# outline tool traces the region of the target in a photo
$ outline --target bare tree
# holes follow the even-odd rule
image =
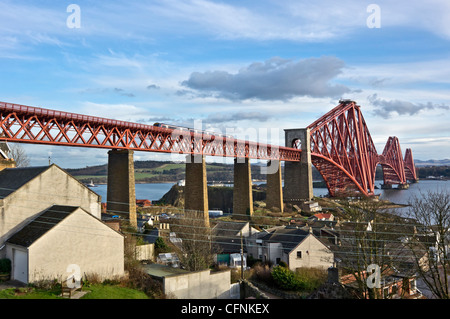
[[[365,298],[376,299],[383,298],[381,291],[375,287],[369,286],[367,280],[369,275],[368,270],[374,265],[378,266],[381,274],[390,270],[392,264],[388,251],[388,243],[392,243],[398,240],[395,235],[395,231],[392,230],[392,225],[388,220],[391,216],[385,213],[381,203],[370,199],[362,199],[358,201],[345,203],[341,208],[347,220],[340,225],[339,229],[340,237],[340,244],[337,248],[336,255],[342,262],[342,266],[346,273],[352,274],[355,280],[356,287],[356,293],[359,298]]]
[[[16,164],[16,167],[28,167],[30,162],[30,160],[25,150],[20,144],[17,144],[13,143],[15,144],[10,144],[10,157],[15,160]]]
[[[202,213],[198,213],[189,211],[185,211],[184,216],[176,219],[171,222],[171,229],[176,233],[178,237],[182,239],[182,245],[181,249],[178,253],[181,264],[187,269],[192,271],[203,270],[211,266],[213,262],[213,245],[211,243],[211,233],[209,225],[207,225],[202,217]]]
[[[416,266],[419,277],[436,298],[443,299],[450,299],[449,288],[450,264],[449,248],[450,238],[450,192],[442,190],[431,192],[430,191],[420,196],[415,196],[409,201],[411,217],[416,220],[415,231],[409,239],[409,246],[415,257]],[[420,258],[424,251],[427,255],[427,259]],[[422,250],[422,254],[418,254],[417,252]]]

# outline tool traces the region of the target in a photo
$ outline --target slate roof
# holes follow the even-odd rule
[[[40,167],[35,167],[13,168],[7,168],[1,171],[0,172],[0,199],[4,198],[8,196],[42,173],[50,168],[50,166],[44,166]]]
[[[246,222],[233,222],[221,221],[213,228],[212,233],[215,236],[226,237],[230,237],[239,236],[239,233],[242,228],[248,223]]]
[[[7,240],[7,243],[13,244],[25,247],[29,247],[38,239],[54,227],[79,207],[71,206],[55,205],[45,210],[20,230]]]
[[[142,237],[146,243],[153,244],[155,243],[158,237],[160,237],[160,231],[158,228],[154,228],[147,234],[143,234]]]
[[[241,246],[241,241],[240,237],[239,232],[248,222],[234,222],[220,221],[212,230],[213,243],[219,247],[220,253],[226,254],[240,252]],[[246,252],[246,246],[244,241],[244,247],[244,252]]]
[[[289,253],[293,249],[310,234],[310,232],[296,227],[292,227],[286,226],[287,227],[273,229],[263,236],[258,238],[267,242],[272,243],[279,243],[282,245],[284,253]]]

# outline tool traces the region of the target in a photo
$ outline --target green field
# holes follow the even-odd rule
[[[136,182],[173,182],[185,178],[185,164],[183,163],[145,161],[143,162],[135,162],[135,178]],[[92,181],[96,184],[107,183],[107,168],[106,164],[101,166],[89,167],[78,169],[71,169],[67,171],[80,181],[84,183],[88,183]],[[233,175],[233,165],[211,163],[206,165],[207,167],[208,177],[212,180],[231,180]]]

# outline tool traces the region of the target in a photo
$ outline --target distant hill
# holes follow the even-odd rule
[[[423,160],[414,160],[416,167],[423,166],[450,166],[450,159],[435,160],[431,159],[432,160],[421,161]]]
[[[185,179],[185,164],[181,162],[157,161],[135,161],[135,179],[137,183],[175,182]],[[425,161],[417,160],[415,162],[419,178],[424,178],[430,176],[437,176],[450,177],[450,159],[442,160],[429,160]],[[66,171],[84,183],[94,182],[96,184],[105,184],[107,181],[107,165],[89,166],[84,168],[72,169],[66,169]],[[233,164],[207,163],[207,180],[220,182],[233,181]],[[260,165],[254,164],[252,167],[252,179],[257,180],[265,180],[266,176],[260,172]],[[318,181],[322,180],[321,176],[313,166],[313,180]],[[381,166],[377,165],[376,179],[382,179],[382,173]],[[284,171],[283,165],[281,170]]]
[[[180,162],[156,161],[135,161],[135,179],[137,183],[171,182],[176,182],[185,179],[185,164]],[[84,183],[94,182],[96,184],[103,184],[107,182],[107,165],[92,166],[76,169],[66,169],[66,171]],[[208,181],[233,181],[233,164],[207,163],[207,177]],[[259,167],[254,167],[252,170],[252,178],[258,180],[265,179],[265,175],[260,173]]]

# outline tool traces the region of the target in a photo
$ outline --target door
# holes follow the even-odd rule
[[[13,279],[20,281],[24,283],[28,283],[28,259],[27,252],[15,249],[13,249]]]

